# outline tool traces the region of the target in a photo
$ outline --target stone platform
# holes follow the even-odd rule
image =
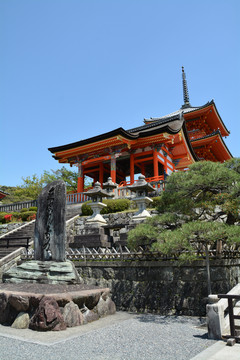
[[[32,261],[27,261],[17,266],[11,268],[3,274],[3,282],[10,283],[27,283],[56,284],[76,284],[82,282],[75,268],[74,264],[70,261],[57,262],[55,261],[48,261],[30,260]]]
[[[15,328],[28,328],[39,331],[60,330],[64,330],[68,327],[72,327],[82,325],[97,320],[101,317],[113,314],[117,311],[114,303],[111,299],[109,288],[101,288],[79,284],[73,285],[26,283],[17,284],[5,283],[0,283],[0,324],[14,327]]]

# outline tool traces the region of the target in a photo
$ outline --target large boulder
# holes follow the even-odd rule
[[[51,297],[45,296],[41,299],[41,300],[37,309],[35,313],[31,319],[29,326],[32,330],[43,331],[55,330],[56,331],[61,330],[65,330],[66,328],[61,311],[55,299]]]
[[[63,318],[65,323],[67,327],[73,327],[77,326],[82,325],[84,321],[83,319],[83,315],[77,305],[72,301],[65,305],[63,312]]]

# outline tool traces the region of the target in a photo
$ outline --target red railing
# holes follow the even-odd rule
[[[164,176],[162,175],[160,176],[158,176],[146,178],[145,179],[148,183],[162,181],[164,181]],[[132,183],[129,181],[123,181],[117,186],[120,187],[127,186],[132,184],[137,182],[138,180],[139,179],[135,179],[133,183]],[[160,183],[159,186],[160,188]]]

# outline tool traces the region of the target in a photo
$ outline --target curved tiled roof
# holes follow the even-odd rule
[[[161,120],[163,121],[165,120],[181,113],[185,114],[186,113],[194,112],[194,111],[202,109],[212,104],[214,104],[214,101],[212,100],[201,106],[198,106],[194,107],[190,106],[186,108],[182,108],[176,111],[161,117],[155,118],[150,117],[150,119],[144,118],[144,122],[153,122],[158,120],[161,121]]]
[[[129,140],[133,140],[144,137],[156,134],[156,132],[166,132],[170,134],[176,134],[181,130],[184,119],[179,114],[165,121],[158,121],[151,124],[147,124],[139,127],[128,130],[126,130],[121,127],[106,133],[100,134],[100,135],[76,142],[68,144],[62,146],[54,147],[47,149],[51,152],[54,153],[67,150],[74,148],[80,147],[88,144],[100,141],[107,139],[111,137],[118,136],[120,135]]]

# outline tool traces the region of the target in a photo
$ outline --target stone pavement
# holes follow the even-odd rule
[[[118,312],[114,315],[109,316],[89,324],[61,331],[37,332],[29,329],[19,330],[0,325],[0,360],[68,360],[183,360],[240,360],[240,343],[232,347],[226,346],[226,342],[209,340],[206,335],[206,329],[199,325],[197,319],[184,317],[167,317],[149,314],[130,314],[126,312]]]
[[[227,346],[225,341],[218,341],[217,342],[196,356],[191,359],[192,360],[240,360],[240,343],[238,343],[233,346]]]

